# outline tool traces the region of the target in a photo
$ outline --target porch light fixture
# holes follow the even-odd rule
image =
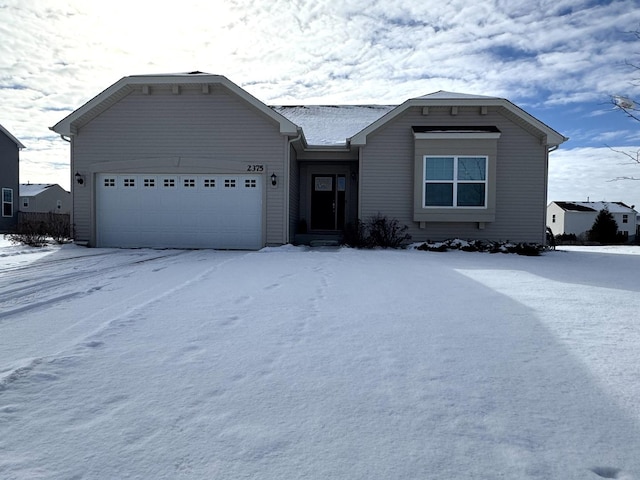
[[[77,184],[79,185],[83,185],[84,183],[84,176],[76,172],[75,175],[75,179]]]
[[[271,177],[271,182],[272,186],[276,186],[277,184],[277,177],[275,173],[272,173]]]

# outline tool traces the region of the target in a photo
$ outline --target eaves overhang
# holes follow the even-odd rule
[[[298,135],[298,127],[294,123],[275,111],[224,76],[195,72],[182,74],[138,75],[124,77],[94,97],[49,129],[63,136],[72,136],[76,134],[79,127],[104,111],[132,92],[137,87],[167,85],[203,85],[203,93],[208,93],[208,87],[218,85],[224,87],[266,116],[279,124],[279,130],[282,135],[294,136]]]
[[[567,138],[511,102],[502,98],[465,95],[455,96],[448,98],[430,98],[426,96],[407,100],[349,139],[349,143],[354,146],[364,146],[367,142],[367,137],[409,109],[415,107],[427,108],[432,107],[500,107],[511,113],[540,132],[541,137],[549,148],[556,147],[568,140]]]

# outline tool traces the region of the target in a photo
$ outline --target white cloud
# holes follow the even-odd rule
[[[589,199],[593,201],[621,201],[629,205],[637,205],[640,209],[640,181],[624,180],[614,181],[619,177],[629,177],[633,176],[640,179],[640,164],[630,162],[627,157],[609,148],[581,148],[565,149],[561,148],[550,155],[549,170],[548,201],[585,201]],[[617,150],[636,152],[639,147],[613,147]]]
[[[631,84],[637,73],[623,62],[639,58],[640,42],[626,32],[637,29],[640,21],[636,0],[597,3],[590,0],[506,0],[430,2],[408,2],[400,0],[371,0],[364,9],[360,0],[186,0],[167,8],[149,0],[80,1],[6,0],[0,6],[0,121],[30,148],[23,152],[25,175],[36,178],[39,164],[59,173],[60,155],[68,146],[61,140],[53,140],[47,128],[125,75],[200,70],[225,75],[268,104],[398,104],[406,99],[442,89],[505,97],[550,119],[549,124],[557,128],[555,119],[576,108],[575,121],[567,128],[576,147],[588,139],[616,142],[616,130],[633,142],[634,130],[612,116],[599,116],[602,125],[581,122],[587,115],[594,119],[612,93],[640,97],[640,87]],[[566,152],[573,150],[560,149],[553,157],[572,163]]]

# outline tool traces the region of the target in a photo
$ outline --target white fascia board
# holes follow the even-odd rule
[[[98,109],[101,104],[124,90],[129,90],[132,86],[145,85],[162,85],[173,84],[178,85],[201,84],[207,84],[211,85],[218,84],[223,86],[263,113],[278,122],[281,135],[298,135],[298,127],[292,122],[273,110],[240,87],[221,75],[201,74],[190,75],[186,74],[179,74],[175,75],[140,75],[124,77],[90,100],[49,129],[61,135],[70,136],[75,133],[71,123],[97,107]]]
[[[411,99],[406,101],[349,139],[352,146],[359,146],[366,145],[366,140],[367,136],[411,107],[437,107],[441,106],[448,107],[457,106],[461,107],[466,106],[496,106],[504,108],[531,125],[537,129],[546,136],[546,144],[549,146],[557,146],[568,140],[568,139],[506,99],[494,97],[488,97],[484,98],[453,98],[431,99]]]

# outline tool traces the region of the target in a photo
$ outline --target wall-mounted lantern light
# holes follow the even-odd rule
[[[75,177],[76,183],[79,185],[83,185],[85,180],[83,175],[82,175],[77,172],[76,171]]]
[[[271,177],[271,182],[272,186],[276,186],[277,184],[277,177],[275,173],[272,173]]]

